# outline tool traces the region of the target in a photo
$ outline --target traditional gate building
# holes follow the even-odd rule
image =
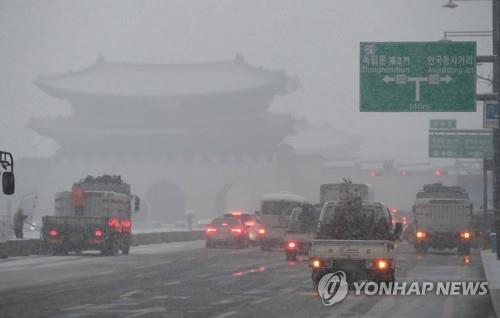
[[[54,139],[60,147],[52,158],[19,161],[17,167],[18,178],[33,180],[27,184],[19,184],[17,192],[40,191],[41,215],[50,212],[54,192],[68,189],[73,182],[90,174],[120,174],[123,178],[142,199],[142,210],[138,219],[148,218],[163,222],[171,222],[184,219],[185,210],[194,210],[197,218],[210,217],[229,209],[256,209],[261,194],[282,190],[296,191],[306,195],[317,190],[301,173],[316,179],[321,169],[321,162],[311,157],[296,156],[284,141],[285,137],[294,133],[294,120],[290,115],[273,113],[268,110],[275,97],[292,93],[298,86],[298,80],[280,71],[272,71],[250,65],[240,55],[231,60],[217,62],[182,64],[141,64],[109,62],[101,59],[87,69],[60,75],[39,77],[34,83],[48,95],[69,102],[73,115],[66,117],[33,119],[28,126],[42,135]],[[306,174],[296,166],[309,168]]]

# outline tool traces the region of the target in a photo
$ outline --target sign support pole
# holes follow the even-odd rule
[[[500,192],[500,133],[498,128],[493,130],[494,164],[494,201],[495,224],[494,228],[496,233],[497,247],[496,253],[497,255],[497,259],[500,260]],[[492,30],[493,28],[492,38],[493,54],[495,58],[493,65],[493,92],[497,101],[500,99],[498,95],[500,84],[500,74],[499,72],[500,68],[498,56],[500,41],[499,37],[500,25],[500,0],[492,0]]]

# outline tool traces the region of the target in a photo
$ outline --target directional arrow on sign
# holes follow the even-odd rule
[[[383,78],[383,80],[387,85],[387,83],[395,81],[395,77],[391,77],[387,75]]]
[[[421,82],[427,82],[429,81],[429,77],[408,77],[406,78],[407,82],[415,82],[415,101],[419,102],[420,100],[420,86]],[[392,77],[387,75],[382,78],[383,82],[387,84],[391,82],[395,82],[396,81],[396,77]],[[447,73],[447,75],[443,77],[439,77],[439,82],[444,82],[447,84],[452,80],[452,76],[451,78]],[[404,75],[399,75],[402,76]]]
[[[448,74],[444,77],[442,77],[441,76],[440,81],[443,82],[449,83],[452,79]]]

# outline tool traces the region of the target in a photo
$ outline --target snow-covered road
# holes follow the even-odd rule
[[[261,252],[258,248],[244,249],[204,249],[204,241],[194,241],[134,247],[129,256],[105,257],[95,254],[79,256],[37,256],[0,260],[0,299],[1,317],[222,317],[407,317],[494,317],[490,296],[356,296],[351,291],[344,301],[331,307],[324,307],[319,298],[311,292],[310,272],[306,261],[286,262],[282,252]],[[397,281],[429,280],[433,281],[484,280],[479,254],[471,255],[469,263],[465,263],[463,258],[456,255],[439,253],[416,256],[410,246],[402,243],[399,248]]]

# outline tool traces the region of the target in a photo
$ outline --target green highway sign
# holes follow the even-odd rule
[[[443,133],[431,131],[429,135],[429,158],[481,158],[485,157],[491,159],[493,155],[493,143],[492,134],[482,131],[477,131],[477,133],[470,133],[470,131],[466,131],[466,132],[458,130],[458,133],[453,133],[451,129],[449,132]]]
[[[430,129],[452,129],[457,128],[457,120],[453,119],[447,119],[443,120],[439,119],[431,119],[430,122]]]
[[[360,47],[360,112],[475,112],[476,108],[476,42],[361,42]]]

